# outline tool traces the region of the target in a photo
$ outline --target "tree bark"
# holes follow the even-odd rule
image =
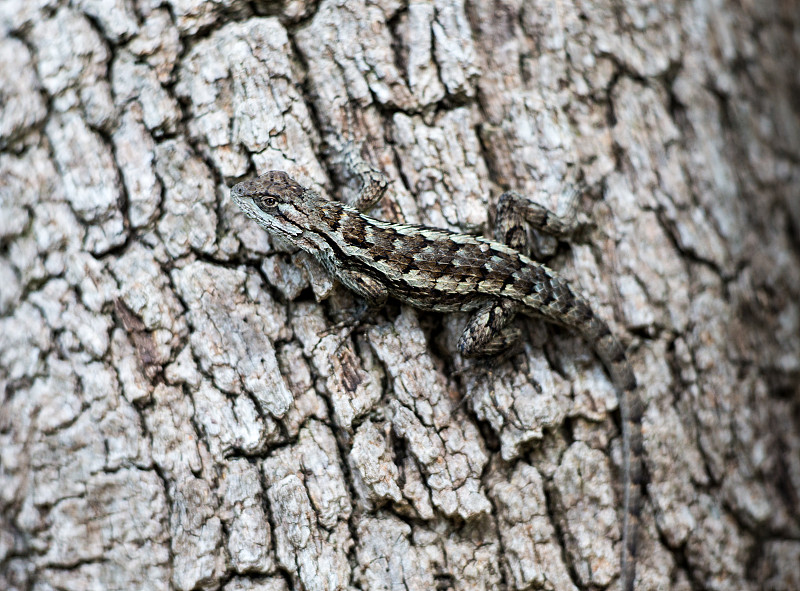
[[[357,303],[301,255],[272,240],[232,204],[228,189],[235,181],[278,168],[335,198],[350,199],[357,188],[332,148],[345,139],[361,143],[364,155],[393,181],[375,216],[491,235],[491,210],[502,190],[513,189],[561,213],[575,206],[581,229],[569,244],[536,236],[536,252],[580,289],[628,348],[643,398],[647,479],[639,549],[637,590],[800,589],[800,239],[800,15],[791,2],[728,2],[383,1],[97,0],[49,1],[3,0],[0,17],[0,589],[200,589],[253,590],[426,589],[583,590],[618,587],[621,524],[619,419],[613,386],[587,344],[558,328],[527,320],[520,354],[490,369],[459,358],[455,345],[466,317],[420,313],[393,302],[354,331],[336,326]],[[572,204],[568,188],[580,184],[588,189]]]

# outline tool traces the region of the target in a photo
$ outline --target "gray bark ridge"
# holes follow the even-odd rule
[[[364,155],[391,179],[389,194],[372,213],[376,217],[489,235],[496,198],[510,188],[561,214],[571,205],[564,188],[580,181],[590,189],[576,203],[581,230],[570,244],[536,236],[536,251],[581,291],[627,347],[644,402],[645,498],[639,535],[636,589],[797,589],[800,542],[800,115],[796,99],[800,17],[787,3],[687,3],[382,1],[250,3],[237,0],[27,2],[5,0],[0,21],[0,589],[168,589],[283,590],[406,589],[588,590],[619,587],[622,459],[616,396],[601,363],[582,340],[542,323],[524,321],[525,345],[514,359],[482,372],[455,352],[464,316],[425,314],[392,303],[356,331],[335,327],[358,304],[301,253],[271,239],[228,198],[231,184],[269,169],[285,170],[307,186],[348,201],[358,188],[331,147],[344,137],[362,143]]]

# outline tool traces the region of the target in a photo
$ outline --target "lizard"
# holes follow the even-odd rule
[[[390,297],[422,310],[445,313],[472,312],[457,345],[463,357],[496,356],[508,350],[522,334],[511,322],[517,314],[539,317],[573,331],[589,343],[608,371],[619,397],[623,443],[622,483],[624,494],[621,563],[622,590],[634,591],[638,527],[641,513],[643,468],[642,404],[634,373],[623,348],[611,332],[607,323],[595,314],[587,300],[556,272],[522,253],[527,239],[523,221],[559,238],[571,233],[571,224],[543,207],[524,199],[513,191],[503,193],[498,201],[495,240],[419,225],[386,222],[363,214],[376,204],[388,188],[388,179],[351,151],[344,154],[349,167],[362,179],[361,191],[353,206],[330,200],[298,183],[284,171],[273,170],[231,187],[232,199],[246,215],[255,220],[263,229],[315,257],[331,276],[364,300],[372,308],[382,306]]]

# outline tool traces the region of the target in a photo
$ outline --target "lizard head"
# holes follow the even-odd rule
[[[307,190],[283,171],[269,171],[256,178],[236,184],[231,190],[232,199],[244,212],[266,230],[271,233],[290,239],[295,239],[302,235],[305,227],[304,218],[299,209],[304,196]]]

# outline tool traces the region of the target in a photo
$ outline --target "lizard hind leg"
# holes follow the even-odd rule
[[[489,301],[476,311],[468,322],[459,340],[458,347],[462,355],[467,358],[485,356],[495,356],[508,351],[518,342],[522,332],[518,327],[509,325],[520,309],[520,305],[514,301],[502,299]]]
[[[565,238],[571,235],[576,227],[576,206],[575,201],[582,191],[579,186],[570,191],[568,198],[570,203],[567,216],[561,216],[557,215],[545,207],[526,199],[514,191],[507,191],[500,196],[496,211],[496,223],[494,235],[495,239],[517,250],[524,252],[527,246],[527,236],[523,222],[527,222],[536,229],[546,234],[559,238]]]
[[[464,358],[487,357],[478,363],[479,374],[488,380],[488,391],[494,393],[493,371],[499,366],[503,364],[519,351],[519,343],[522,332],[518,326],[510,324],[520,308],[519,304],[510,300],[502,299],[489,301],[473,313],[459,340],[458,347]],[[498,407],[498,412],[511,424],[520,429],[524,429],[518,418]],[[472,392],[468,392],[463,398],[459,407],[471,397]]]

